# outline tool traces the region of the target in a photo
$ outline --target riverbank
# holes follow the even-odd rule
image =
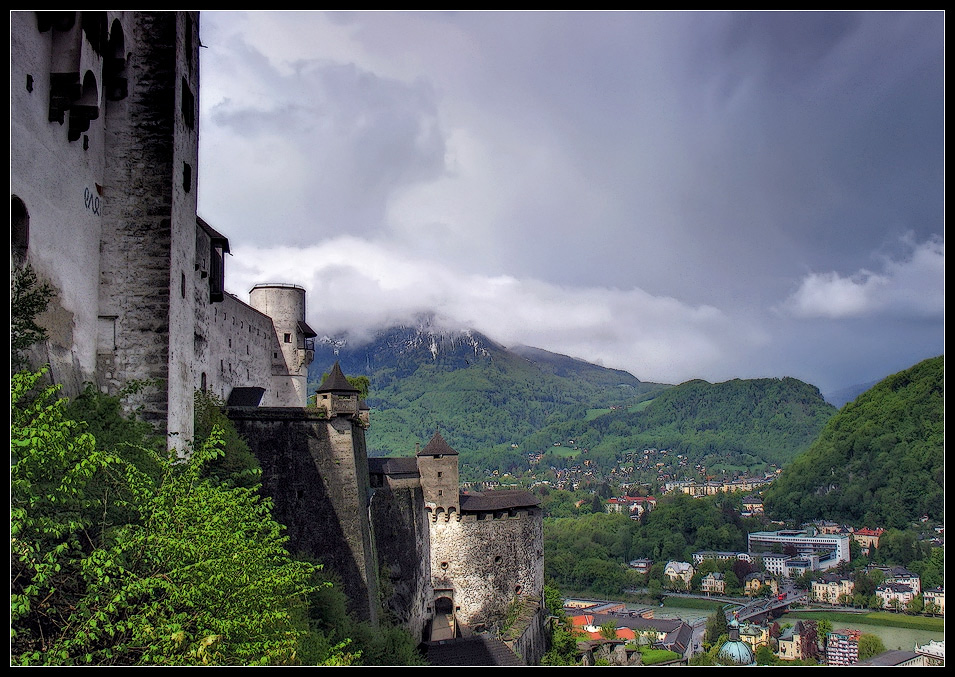
[[[835,626],[856,623],[862,623],[870,625],[901,628],[931,632],[944,632],[944,618],[934,617],[915,616],[878,611],[859,613],[851,613],[825,610],[799,609],[790,612],[782,616],[782,620],[791,615],[812,620],[828,620]]]
[[[944,618],[938,617],[918,616],[881,611],[835,611],[827,609],[802,608],[785,613],[778,620],[785,622],[789,616],[812,620],[829,620],[835,628],[859,623],[871,626],[891,627],[933,633],[944,633]],[[726,605],[728,603],[705,597],[696,597],[679,594],[666,596],[661,603],[664,608],[698,609],[711,611]],[[655,608],[659,607],[660,603],[639,595],[621,595],[623,599],[611,600],[598,600],[581,594],[574,599],[589,599],[595,603],[624,603],[630,606],[634,605]]]

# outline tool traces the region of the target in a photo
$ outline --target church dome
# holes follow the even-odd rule
[[[739,633],[739,623],[735,618],[728,624],[729,636],[728,641],[724,643],[719,652],[719,658],[727,663],[738,665],[751,665],[756,661],[752,650],[748,644],[740,640]]]

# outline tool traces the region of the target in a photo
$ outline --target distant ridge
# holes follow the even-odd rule
[[[840,389],[824,395],[825,400],[837,408],[841,408],[847,403],[853,401],[860,395],[875,386],[879,381],[877,380],[862,384],[855,385]]]
[[[463,453],[516,442],[552,422],[583,416],[587,409],[625,404],[642,394],[668,387],[660,384],[645,383],[626,371],[606,368],[574,358],[526,346],[511,349],[475,330],[445,328],[426,315],[417,321],[380,330],[371,341],[354,346],[347,340],[326,337],[315,342],[315,358],[309,369],[309,384],[312,391],[337,360],[346,376],[368,376],[371,385],[367,402],[372,409],[372,424],[367,434],[369,454],[376,455],[399,455],[414,448],[415,443],[426,444],[438,426],[453,447]]]

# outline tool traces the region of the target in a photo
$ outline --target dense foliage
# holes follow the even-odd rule
[[[647,588],[650,593],[659,592],[669,584],[662,578],[663,566],[668,560],[691,561],[693,552],[701,550],[745,550],[747,530],[755,528],[739,518],[739,497],[724,495],[697,500],[683,493],[662,497],[654,510],[644,513],[640,520],[632,520],[625,514],[582,513],[575,517],[544,517],[545,572],[561,589],[588,592],[598,595],[619,595],[629,588]],[[656,563],[648,578],[638,574],[626,564],[634,559],[650,559]],[[543,503],[545,515],[549,505],[546,499]],[[727,576],[739,576],[727,569]]]
[[[36,322],[37,316],[45,310],[54,293],[52,287],[46,283],[41,283],[36,274],[30,266],[14,268],[11,273],[11,366],[15,371],[26,367],[25,351],[34,344],[46,339],[46,330]]]
[[[57,399],[55,385],[35,391],[40,373],[15,374],[12,382],[11,477],[12,657],[20,664],[281,664],[295,662],[296,646],[308,627],[295,620],[294,610],[315,587],[316,566],[293,560],[285,550],[281,527],[271,519],[270,504],[253,488],[224,486],[201,477],[205,463],[221,454],[221,437],[215,430],[187,464],[155,459],[156,477],[122,458],[98,449],[94,436],[66,415],[66,401]]]
[[[421,664],[415,641],[402,629],[385,624],[374,628],[347,615],[344,595],[319,566],[290,556],[282,527],[273,520],[270,501],[259,494],[257,463],[213,400],[204,395],[197,395],[197,444],[188,462],[166,456],[164,440],[148,425],[122,413],[119,399],[89,388],[72,402],[56,398],[56,386],[38,387],[42,374],[25,372],[13,375],[11,499],[11,655],[14,663],[59,665],[338,664],[370,665]]]
[[[765,509],[777,518],[799,522],[815,519],[827,519],[859,526],[872,525],[903,528],[924,515],[940,523],[944,514],[944,358],[940,356],[922,362],[907,370],[887,378],[843,408],[827,425],[813,445],[787,468],[764,494]]]
[[[822,398],[817,388],[792,378],[776,379],[736,380],[714,384],[698,380],[665,389],[645,406],[617,410],[589,419],[569,420],[542,430],[522,441],[525,449],[549,449],[556,443],[572,439],[578,447],[587,448],[592,463],[611,467],[629,452],[650,448],[669,449],[709,468],[725,463],[747,468],[776,464],[781,467],[809,446],[836,410]]]

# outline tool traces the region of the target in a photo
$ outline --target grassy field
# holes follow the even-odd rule
[[[713,610],[725,605],[725,603],[713,600],[687,597],[665,597],[663,601],[664,606],[672,606],[684,608],[693,608]]]
[[[826,611],[801,610],[795,613],[802,617],[810,617],[817,620],[826,619],[836,625],[842,623],[858,622],[873,625],[939,632],[944,632],[944,619],[942,618],[909,615],[897,613],[883,612],[872,612],[860,614]]]

